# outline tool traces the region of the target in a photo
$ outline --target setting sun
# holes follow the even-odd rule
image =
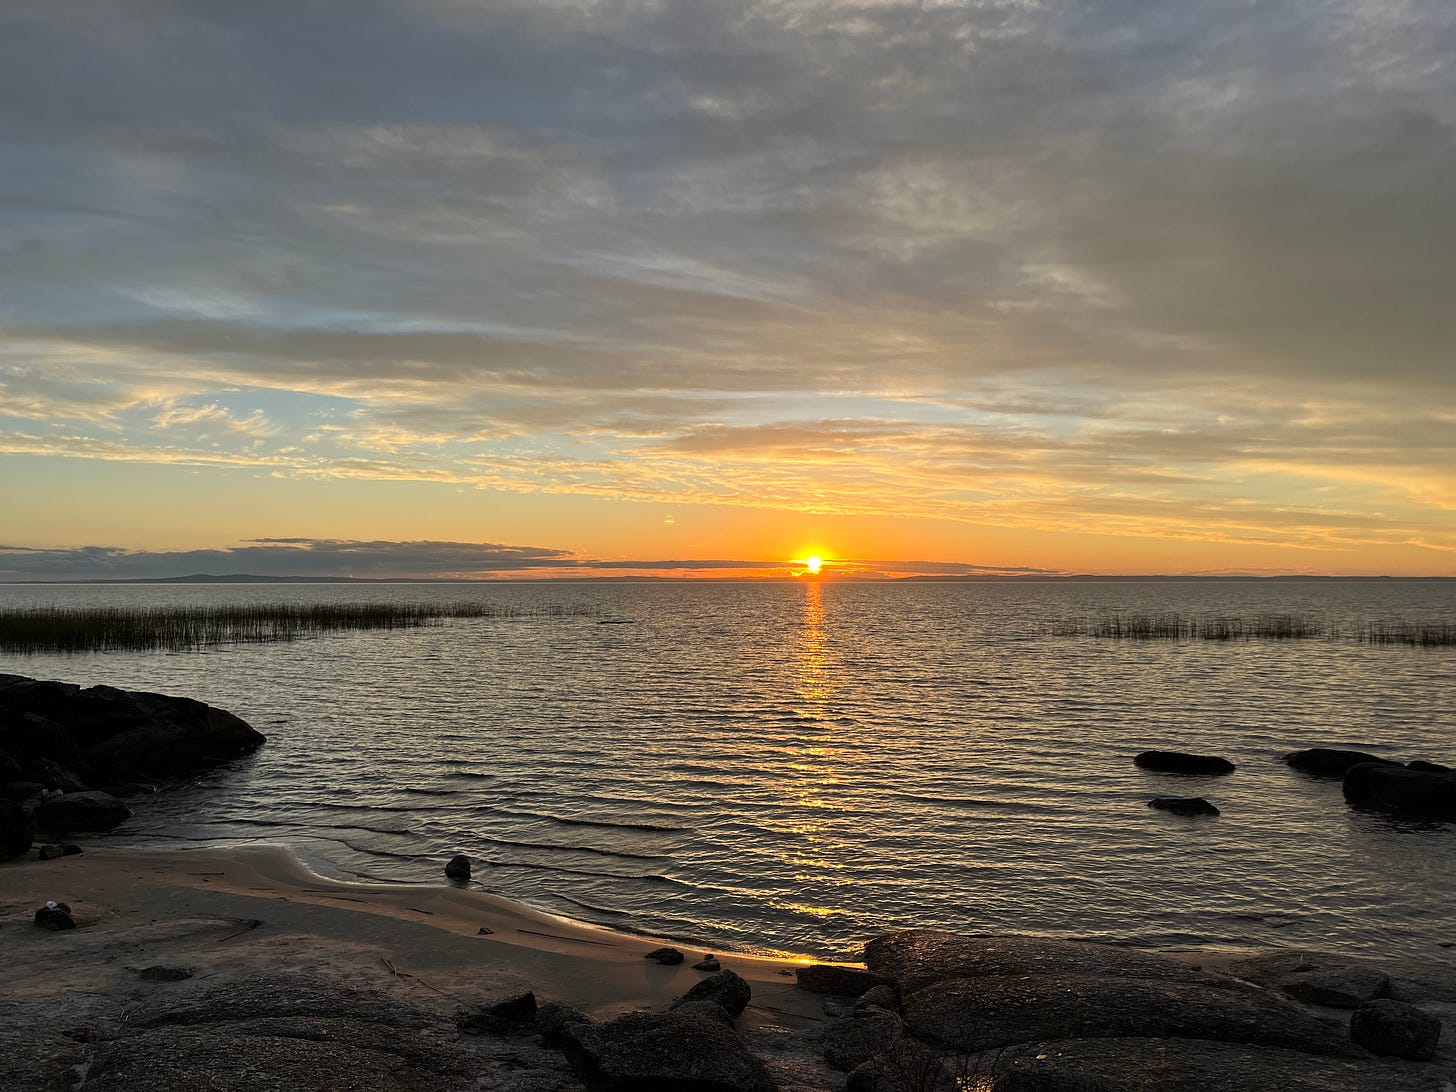
[[[804,562],[807,570],[811,575],[818,575],[821,570],[823,562],[821,557],[816,555],[807,557]]]

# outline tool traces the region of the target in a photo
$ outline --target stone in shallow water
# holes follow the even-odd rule
[[[470,859],[464,855],[456,855],[449,860],[445,866],[444,871],[447,878],[459,881],[468,881],[471,877],[472,872]]]
[[[1169,797],[1159,797],[1148,802],[1148,808],[1167,811],[1177,815],[1193,817],[1198,816],[1217,816],[1221,814],[1218,808],[1202,797],[1185,798]]]
[[[957,1051],[977,1051],[1049,1038],[1176,1037],[1276,1046],[1315,1054],[1346,1055],[1353,1053],[1347,1038],[1290,1001],[1249,986],[1218,989],[1196,982],[1085,975],[1014,975],[942,980],[906,997],[901,1011],[913,1036]]]
[[[1198,775],[1223,775],[1233,773],[1237,766],[1223,757],[1198,755],[1174,751],[1151,750],[1140,753],[1134,759],[1134,764],[1140,768],[1161,772]]]
[[[1363,751],[1331,748],[1313,748],[1286,754],[1283,760],[1291,767],[1317,776],[1337,778],[1342,777],[1355,765],[1365,763],[1383,764],[1398,767],[1400,764]]]

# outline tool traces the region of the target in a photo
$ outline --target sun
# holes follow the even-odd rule
[[[816,555],[812,555],[804,559],[804,563],[809,574],[816,575],[820,573],[823,563],[822,558]]]

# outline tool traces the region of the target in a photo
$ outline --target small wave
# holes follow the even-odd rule
[[[476,811],[522,818],[537,819],[567,826],[578,826],[610,829],[633,830],[660,833],[684,832],[693,828],[674,825],[624,822],[578,818],[571,818],[559,816],[549,813],[502,808],[489,805],[481,805]]]
[[[466,770],[455,770],[446,775],[452,778],[489,780],[497,778],[498,774]]]
[[[559,892],[552,892],[553,896],[565,902],[592,913],[621,917],[632,917],[632,912],[605,907],[598,906]]]
[[[512,862],[478,859],[476,863],[495,868],[519,869],[622,880],[657,883],[691,889],[693,885],[669,876],[658,874],[627,874],[575,868],[530,862]]]
[[[668,856],[660,854],[640,854],[587,846],[531,842],[477,835],[474,840],[504,847],[534,849],[554,850],[566,852],[577,852],[600,856],[636,860],[671,860]]]
[[[431,789],[408,786],[397,790],[406,794],[439,797],[461,795],[460,790],[440,789]]]

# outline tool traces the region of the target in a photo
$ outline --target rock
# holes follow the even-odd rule
[[[535,1018],[535,1027],[546,1046],[555,1047],[559,1045],[563,1031],[570,1024],[588,1024],[592,1022],[589,1017],[576,1008],[559,1001],[550,1001],[538,1008]]]
[[[970,937],[939,930],[910,930],[879,936],[866,945],[863,958],[871,971],[897,986],[901,997],[942,979],[995,975],[1045,974],[1068,975],[1080,974],[1202,982],[1216,988],[1233,982],[1225,976],[1196,971],[1178,960],[1122,946],[1077,941],[1015,936]]]
[[[1357,968],[1337,968],[1329,970],[1308,972],[1283,981],[1280,986],[1289,995],[1303,1001],[1338,1008],[1354,1009],[1366,1002],[1382,996],[1390,989],[1391,981],[1388,975],[1372,970]]]
[[[17,803],[24,803],[45,793],[45,786],[37,782],[15,781],[0,785],[0,799],[6,800]]]
[[[867,970],[823,964],[814,964],[797,968],[796,977],[799,988],[812,992],[851,998],[857,997],[875,986],[889,984],[890,980],[882,975]]]
[[[153,965],[140,969],[136,972],[139,978],[145,981],[160,982],[175,982],[187,980],[193,977],[193,973],[190,968],[178,965]]]
[[[469,881],[472,872],[470,859],[464,855],[456,855],[449,860],[445,866],[444,872],[447,878],[459,881]]]
[[[25,762],[43,756],[84,775],[83,765],[110,780],[159,781],[211,768],[257,749],[266,738],[232,714],[191,699],[98,686],[83,689],[74,685],[0,674],[0,748]]]
[[[775,1085],[762,1063],[752,1055],[730,1027],[707,1018],[676,1013],[633,1012],[601,1024],[568,1024],[563,1031],[562,1049],[576,1074],[595,1092],[642,1092],[651,1088],[676,1092],[775,1092]]]
[[[703,958],[697,963],[692,966],[694,970],[710,972],[716,972],[721,970],[721,964],[715,955],[709,954],[705,954]]]
[[[705,1018],[729,1027],[734,1027],[735,1016],[721,1005],[713,1001],[701,999],[689,1000],[683,999],[673,1004],[670,1010],[681,1015]]]
[[[663,965],[672,965],[681,964],[684,960],[684,954],[674,947],[662,947],[645,954],[644,958],[653,960]]]
[[[76,924],[72,916],[69,904],[51,901],[44,906],[36,910],[34,917],[34,924],[38,927],[52,931],[62,931],[76,928]]]
[[[1373,763],[1398,767],[1400,764],[1362,751],[1325,748],[1314,748],[1290,753],[1284,756],[1284,761],[1293,768],[1318,776],[1335,778],[1344,776],[1351,767],[1363,763]]]
[[[1414,760],[1406,764],[1408,769],[1434,773],[1444,773],[1455,772],[1451,766],[1425,760]]]
[[[708,1001],[719,1005],[732,1016],[736,1017],[742,1013],[751,999],[751,987],[742,977],[729,969],[712,975],[698,982],[671,1007],[676,1010],[680,1005],[698,1001]]]
[[[102,790],[122,799],[155,794],[159,793],[159,788],[156,784],[130,781],[122,781],[102,786]]]
[[[24,779],[31,781],[41,783],[44,787],[65,792],[86,792],[89,787],[78,775],[68,768],[46,757],[36,757],[26,764],[24,771]]]
[[[1161,797],[1149,801],[1147,807],[1167,811],[1178,815],[1191,817],[1202,816],[1217,816],[1221,814],[1220,810],[1202,797],[1185,798]]]
[[[48,844],[40,847],[37,858],[42,861],[46,861],[79,854],[83,852],[82,848],[73,844]]]
[[[940,1053],[906,1038],[892,1048],[879,1054],[851,1070],[846,1079],[845,1092],[955,1092],[960,1092],[961,1087],[974,1088],[974,1084],[963,1086]]]
[[[20,763],[9,754],[4,752],[0,752],[0,784],[22,780],[22,769]]]
[[[0,800],[0,861],[7,861],[26,854],[34,841],[36,826],[35,817],[33,812],[10,800]]]
[[[980,1051],[1050,1038],[1165,1037],[1204,1039],[1282,1047],[1314,1054],[1338,1055],[1351,1053],[1347,1040],[1297,1005],[1265,991],[1229,980],[1229,988],[1217,988],[1198,982],[1068,974],[1036,974],[944,979],[903,998],[902,1015],[911,1034],[924,1041],[958,1051]]]
[[[1434,1057],[1442,1028],[1440,1020],[1414,1005],[1390,999],[1377,999],[1361,1004],[1353,1015],[1350,1028],[1352,1040],[1374,1053],[1417,1061],[1429,1061]]]
[[[834,1022],[824,1029],[823,1040],[825,1061],[832,1067],[844,1071],[851,1071],[875,1056],[893,1048],[904,1036],[904,1023],[897,1015],[886,1010],[870,1008],[850,1019]]]
[[[1435,1092],[1440,1085],[1416,1067],[1369,1058],[1329,1058],[1285,1049],[1175,1038],[1116,1038],[1043,1041],[1010,1049],[995,1058],[993,1092],[1092,1092],[1109,1092],[1377,1092]]]
[[[537,1003],[533,992],[526,991],[490,1000],[478,1006],[461,1010],[457,1015],[457,1026],[463,1029],[483,1030],[498,1033],[510,1032],[520,1030],[520,1025],[533,1024],[537,1017]]]
[[[1456,773],[1430,772],[1386,764],[1362,763],[1351,767],[1344,777],[1343,793],[1348,803],[1415,817],[1456,819]]]
[[[1221,775],[1233,773],[1237,768],[1233,763],[1221,757],[1197,755],[1173,751],[1151,750],[1135,755],[1134,764],[1140,768],[1161,772],[1201,775]]]
[[[123,822],[134,813],[127,805],[106,793],[97,791],[58,794],[48,798],[36,808],[36,820],[38,827],[55,831],[98,831],[111,829]]]
[[[489,936],[494,934],[494,930],[486,926],[480,926],[476,935],[481,936]]]
[[[854,1003],[855,1011],[873,1007],[894,1011],[898,1006],[898,997],[893,987],[887,984],[882,984],[873,987],[857,998]]]

